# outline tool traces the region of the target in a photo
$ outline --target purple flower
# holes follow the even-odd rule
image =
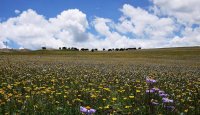
[[[90,109],[88,112],[91,114],[95,113],[97,111],[94,109]]]
[[[154,93],[155,91],[151,89],[150,90],[146,90],[146,93]]]
[[[158,88],[152,88],[152,90],[156,91],[160,91],[160,89]]]
[[[159,89],[159,94],[166,93],[164,91],[160,90]]]
[[[83,113],[88,114],[92,114],[96,112],[96,110],[94,109],[89,108],[91,107],[84,107],[80,106],[80,111]]]
[[[161,97],[167,97],[168,95],[169,94],[161,93],[158,95]]]
[[[146,82],[152,84],[156,82],[156,80],[149,78],[148,79],[147,77]]]
[[[88,112],[87,111],[87,109],[81,106],[80,107],[80,111],[84,113]]]
[[[162,98],[163,103],[173,103],[173,100],[171,100],[167,98]]]

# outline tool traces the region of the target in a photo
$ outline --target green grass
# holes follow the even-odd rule
[[[97,110],[96,115],[102,115],[112,113],[116,115],[139,114],[148,114],[152,113],[149,104],[149,100],[153,99],[161,103],[157,106],[153,107],[153,114],[199,114],[200,110],[199,106],[200,101],[199,97],[200,81],[200,47],[190,47],[188,48],[173,48],[151,49],[145,49],[132,51],[114,52],[87,52],[65,51],[56,50],[52,51],[44,50],[25,52],[0,52],[0,114],[64,114],[69,115],[76,114],[80,114],[79,107],[82,106],[90,106]],[[159,88],[169,94],[168,98],[173,99],[175,103],[171,104],[176,108],[172,111],[166,110],[163,106],[161,97],[156,94],[147,95],[145,92],[149,87],[145,80],[145,76],[150,76],[158,82],[153,86]],[[129,96],[134,96],[134,98],[129,98]]]

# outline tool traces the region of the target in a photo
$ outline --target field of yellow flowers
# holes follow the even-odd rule
[[[120,52],[77,52],[55,51],[45,51],[25,52],[0,53],[0,114],[54,114],[77,115],[83,114],[108,115],[124,115],[163,114],[170,114],[195,115],[200,114],[200,48],[185,48],[181,49],[169,49],[132,51]]]

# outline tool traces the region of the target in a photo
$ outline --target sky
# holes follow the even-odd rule
[[[200,46],[200,0],[75,0],[9,0],[0,0],[0,48],[17,48],[21,49],[25,48],[34,50],[42,47],[53,48],[66,47],[89,48],[96,48],[100,49],[105,48],[130,48],[134,47],[151,48],[174,47]]]

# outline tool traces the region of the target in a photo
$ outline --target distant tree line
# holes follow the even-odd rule
[[[73,51],[89,51],[94,52],[99,50],[97,48],[89,50],[88,48],[83,48],[79,49],[75,47],[68,47],[70,48],[64,47],[59,47],[59,50]],[[102,51],[124,51],[133,50],[137,50],[137,48],[135,47],[131,48],[115,48],[105,50],[107,49],[103,48]],[[47,48],[46,47],[42,47],[42,50],[46,50]],[[140,47],[138,47],[138,49],[143,49]]]

